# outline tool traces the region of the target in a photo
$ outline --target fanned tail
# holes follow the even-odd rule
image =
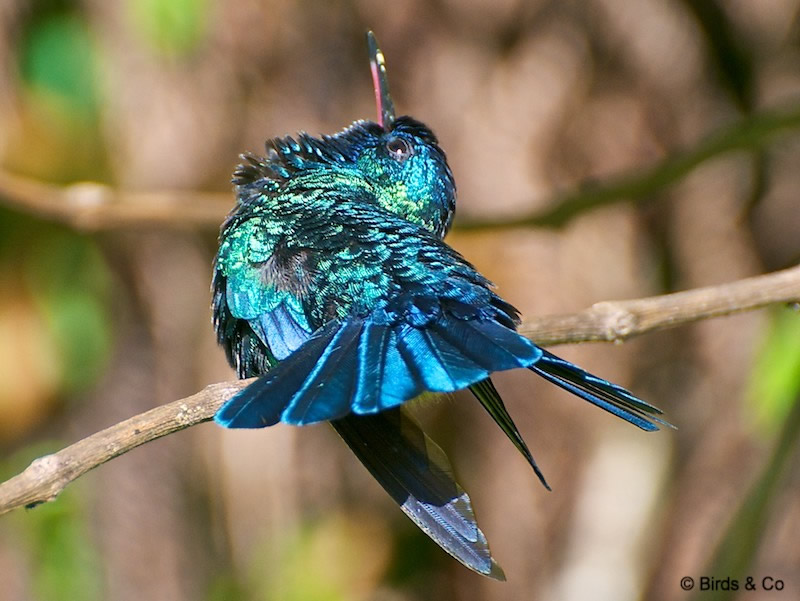
[[[493,372],[529,366],[541,357],[542,350],[510,328],[488,319],[465,319],[444,315],[420,328],[405,321],[387,324],[368,318],[331,322],[316,332],[301,346],[258,380],[229,400],[215,416],[217,423],[230,428],[259,428],[281,422],[300,425],[341,418],[350,413],[374,414],[399,405],[425,392],[454,392],[483,380]]]
[[[538,478],[547,490],[551,489],[544,476],[533,457],[518,429],[514,423],[491,379],[488,378],[471,386],[470,390],[494,420],[529,463]]]
[[[542,349],[542,355],[538,362],[528,367],[534,372],[562,388],[630,423],[646,431],[654,431],[659,429],[659,425],[670,427],[675,426],[657,416],[662,414],[661,410],[640,399],[621,387],[589,373],[577,366]]]
[[[456,559],[471,570],[497,580],[506,580],[502,570],[492,557],[486,538],[478,526],[472,508],[470,498],[454,479],[449,461],[445,454],[404,410],[398,408],[374,415],[364,416],[351,415],[331,422],[336,430],[367,469],[397,503],[406,515],[435,542]]]

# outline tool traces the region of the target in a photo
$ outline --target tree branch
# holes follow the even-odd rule
[[[569,343],[592,342],[621,342],[631,337],[700,320],[753,310],[775,303],[800,303],[800,265],[785,270],[744,279],[735,282],[646,298],[622,301],[606,301],[597,303],[579,313],[539,317],[528,320],[519,327],[520,333],[544,346]]]
[[[588,184],[551,201],[545,210],[530,215],[514,216],[502,219],[460,220],[456,225],[463,229],[478,229],[520,227],[562,227],[574,218],[590,209],[608,205],[622,201],[642,201],[652,197],[680,180],[706,161],[730,152],[761,149],[777,135],[800,128],[800,105],[781,110],[766,111],[750,115],[714,132],[683,152],[675,152],[650,168],[638,169],[630,173],[609,177],[599,184]]]
[[[23,472],[0,485],[0,515],[18,507],[28,507],[54,500],[67,485],[88,471],[145,443],[200,423],[210,420],[226,399],[251,383],[255,379],[224,382],[208,385],[198,393],[142,413],[87,437],[55,453],[35,459]]]
[[[535,318],[522,324],[520,331],[529,338],[544,345],[593,341],[621,341],[640,334],[696,321],[755,309],[774,303],[800,303],[800,265],[786,270],[726,284],[642,299],[602,302],[576,314]],[[38,458],[23,472],[0,485],[0,515],[22,506],[29,507],[55,499],[68,484],[90,470],[142,444],[183,429],[210,420],[226,400],[254,380],[213,383],[192,396],[158,407],[117,424],[77,442],[53,454]]]
[[[232,205],[232,195],[228,193],[208,193],[174,190],[143,192],[116,190],[107,185],[95,182],[81,182],[63,186],[45,183],[0,170],[0,201],[11,207],[44,219],[64,223],[77,229],[90,231],[128,227],[160,225],[173,228],[190,226],[219,227]]]
[[[24,212],[67,224],[82,230],[98,230],[140,226],[191,227],[217,228],[232,205],[232,195],[228,193],[206,193],[187,191],[169,191],[139,192],[116,190],[107,185],[94,182],[77,183],[64,186],[44,183],[0,170],[0,202]],[[456,227],[460,229],[478,229],[529,226],[560,227],[589,209],[627,200],[644,200],[676,182],[707,160],[733,151],[761,149],[778,134],[800,128],[800,105],[778,110],[765,111],[747,116],[711,134],[686,151],[674,153],[650,168],[608,178],[606,183],[587,185],[553,200],[543,212],[497,220],[457,220]]]

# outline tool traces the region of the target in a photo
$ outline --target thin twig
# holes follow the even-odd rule
[[[634,300],[599,303],[577,314],[536,318],[522,324],[520,331],[529,338],[543,345],[592,341],[618,341],[656,330],[705,319],[759,308],[769,304],[800,302],[800,265],[790,269],[726,284],[666,295]],[[145,412],[81,440],[58,452],[37,459],[23,472],[0,485],[0,514],[25,506],[31,506],[53,500],[71,482],[88,471],[144,443],[211,419],[222,403],[253,380],[216,383],[191,396]]]
[[[634,336],[687,323],[756,309],[773,303],[794,303],[800,301],[800,265],[788,269],[725,284],[647,298],[621,301],[606,301],[597,303],[579,313],[539,317],[528,320],[519,328],[521,333],[544,346],[568,343],[591,342],[620,342]]]
[[[736,151],[761,149],[777,135],[800,128],[800,105],[781,110],[766,111],[745,117],[711,134],[683,152],[676,152],[649,168],[639,168],[630,173],[604,178],[602,183],[585,185],[554,199],[545,210],[532,214],[499,219],[461,220],[456,225],[462,229],[490,229],[517,227],[561,227],[589,209],[624,201],[644,201],[652,198],[683,178],[700,165],[713,158]]]
[[[62,186],[44,183],[0,170],[0,202],[17,209],[47,219],[65,223],[79,229],[91,231],[124,227],[148,226],[217,228],[233,204],[229,193],[206,193],[174,190],[143,192],[117,190],[105,184],[86,182]],[[560,227],[588,209],[628,200],[646,200],[682,178],[705,161],[733,151],[760,149],[778,134],[800,128],[800,104],[786,109],[767,111],[747,116],[711,134],[686,151],[674,153],[650,168],[608,178],[601,184],[586,185],[553,200],[543,212],[498,220],[484,219],[477,221],[457,220],[456,227],[460,229],[502,228],[523,226]]]

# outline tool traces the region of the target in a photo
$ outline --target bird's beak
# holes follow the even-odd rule
[[[379,47],[373,31],[367,31],[367,40],[371,71],[373,80],[376,101],[378,118],[378,123],[387,131],[389,131],[395,119],[395,112],[393,102],[390,95],[387,76],[384,56]]]

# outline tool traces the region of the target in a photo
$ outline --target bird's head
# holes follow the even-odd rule
[[[379,123],[365,123],[373,138],[370,143],[362,145],[356,161],[359,170],[375,188],[377,201],[383,208],[427,228],[442,237],[451,225],[455,209],[456,186],[444,152],[439,146],[436,136],[426,125],[408,116],[396,117],[394,106],[389,90],[385,60],[374,35],[371,31],[367,33],[367,42]]]
[[[449,228],[454,214],[456,191],[453,175],[436,137],[428,127],[409,116],[396,118],[388,129],[374,122],[359,121],[335,135],[315,137],[302,133],[295,137],[274,138],[268,142],[266,158],[251,154],[242,155],[244,161],[235,171],[233,181],[238,190],[240,201],[246,204],[251,199],[257,201],[265,190],[279,191],[285,187],[328,187],[346,192],[351,185],[363,193],[359,200],[374,202],[384,209],[430,230],[438,236],[443,236]]]
[[[387,211],[426,228],[438,236],[443,236],[451,225],[455,210],[456,186],[444,152],[439,146],[436,136],[426,125],[408,116],[395,117],[394,106],[389,92],[384,59],[373,35],[370,31],[367,35],[379,122],[359,121],[337,134],[315,137],[302,133],[297,137],[276,138],[267,142],[267,156],[243,155],[244,163],[238,167],[233,179],[242,205],[258,200],[264,191],[278,192],[285,186],[301,188],[305,186],[338,188],[345,192],[350,187],[366,193],[359,199],[374,202]]]
[[[438,144],[437,138],[426,125],[410,117],[405,116],[395,119],[388,128],[375,123],[362,123],[358,125],[369,132],[368,139],[361,141],[354,163],[358,170],[374,189],[375,201],[384,209],[422,226],[441,237],[449,228],[454,214],[456,191],[455,182],[444,153]]]

